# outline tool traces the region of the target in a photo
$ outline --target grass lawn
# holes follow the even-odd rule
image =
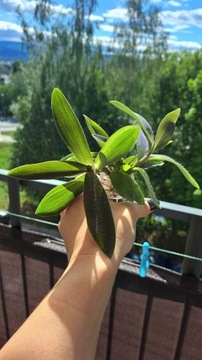
[[[0,142],[0,169],[2,169],[9,170],[11,167],[10,162],[11,164],[12,149],[14,145],[15,144],[9,143],[4,143]],[[35,199],[30,195],[26,193],[26,191],[22,189],[20,192],[21,205],[27,214],[29,215],[29,213],[33,212],[36,207],[37,202],[33,200]],[[7,210],[8,210],[9,206],[8,193],[8,187],[6,182],[2,181],[0,181],[0,209]],[[8,135],[12,136],[12,132],[8,132],[3,134]]]
[[[9,143],[0,143],[0,169],[10,169],[10,159],[12,154],[12,150],[13,144]]]
[[[13,144],[7,143],[0,143],[0,169],[6,169],[6,170],[10,169],[10,160],[12,153],[12,148]],[[0,181],[0,209],[8,210],[8,190],[7,183]]]

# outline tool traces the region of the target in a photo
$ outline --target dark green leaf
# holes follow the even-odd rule
[[[138,124],[141,128],[145,134],[150,144],[154,143],[153,142],[153,133],[151,128],[148,122],[140,115],[134,112],[128,107],[119,101],[113,100],[109,102],[119,109],[131,116]]]
[[[142,176],[144,180],[148,190],[149,194],[149,195],[153,201],[155,205],[159,208],[159,203],[157,199],[151,183],[149,177],[147,173],[144,169],[137,167],[135,168],[134,169],[134,170],[139,172]]]
[[[35,213],[38,215],[45,216],[50,216],[58,214],[66,208],[75,198],[77,196],[83,191],[84,179],[84,175],[82,175],[74,180],[70,181],[67,183],[60,185],[57,186],[49,191],[41,201],[38,206]]]
[[[64,176],[73,176],[86,171],[86,166],[83,165],[79,163],[73,162],[69,163],[55,160],[56,161],[49,161],[33,164],[29,164],[21,166],[18,167],[10,170],[8,174],[10,176],[21,178],[32,179],[49,179],[56,178]]]
[[[139,126],[131,125],[122,128],[117,131],[110,136],[107,141],[98,154],[96,159],[95,160],[95,165],[97,169],[100,169],[120,159],[130,152],[133,148],[135,144],[136,143],[140,133],[140,129]]]
[[[74,154],[78,161],[86,165],[92,166],[93,162],[89,147],[85,136],[82,128],[74,112],[69,103],[63,94],[59,89],[55,88],[52,94],[52,98],[51,102],[53,115],[55,120],[56,126],[60,135],[71,152]]]
[[[181,111],[178,107],[178,109],[168,113],[163,119],[160,123],[157,130],[155,139],[154,148],[156,150],[157,150],[167,145],[168,143],[171,139],[173,135],[175,128],[175,124],[180,114],[180,110]]]
[[[198,189],[200,188],[198,183],[196,181],[186,169],[178,162],[172,158],[168,156],[160,154],[156,155],[151,155],[150,159],[155,159],[159,161],[166,161],[171,163],[178,167],[178,168],[189,182],[195,187]]]
[[[112,182],[112,184],[116,191],[126,200],[131,201],[135,201],[139,204],[144,204],[144,196],[139,186],[135,180],[131,178],[128,174],[118,171],[110,174],[110,178]]]
[[[97,176],[94,172],[87,172],[85,177],[84,190],[84,205],[87,221],[88,227],[93,237],[97,244],[104,253],[110,258],[112,257],[115,245],[115,230],[113,218],[111,208],[106,193]]]

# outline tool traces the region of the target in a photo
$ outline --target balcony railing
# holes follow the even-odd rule
[[[161,202],[161,209],[156,211],[156,214],[172,219],[184,221],[188,224],[187,238],[181,275],[154,265],[149,268],[147,277],[143,279],[138,276],[138,264],[126,259],[121,264],[103,322],[98,345],[96,360],[134,359],[141,360],[180,360],[201,359],[202,307],[202,284],[200,280],[202,251],[202,210],[169,203]],[[57,280],[65,267],[67,261],[62,240],[56,230],[50,232],[33,228],[32,230],[25,228],[20,216],[20,187],[23,186],[46,191],[60,182],[56,181],[29,181],[13,179],[7,176],[7,171],[0,169],[0,180],[8,183],[9,208],[8,212],[9,218],[9,224],[0,224],[0,346],[4,343],[20,325]]]

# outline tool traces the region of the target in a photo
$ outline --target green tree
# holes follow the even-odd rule
[[[200,178],[200,145],[201,109],[196,100],[200,93],[199,78],[200,80],[200,70],[202,66],[202,51],[197,51],[193,53],[185,52],[179,52],[167,54],[164,59],[161,67],[159,67],[159,85],[155,92],[154,97],[155,108],[153,106],[153,128],[157,127],[161,117],[170,110],[180,107],[182,110],[180,118],[177,123],[172,146],[165,151],[170,155],[174,157],[183,163],[188,170],[197,178],[201,187]],[[155,181],[157,190],[162,200],[195,206],[201,206],[193,190],[186,183],[183,178],[179,176],[173,167],[166,167],[164,177],[166,181],[159,182],[160,171],[156,168],[156,177]]]
[[[101,124],[110,135],[116,129],[129,121],[128,117],[117,115],[117,110],[107,103],[114,98],[126,103],[138,112],[148,110],[152,101],[154,84],[152,86],[151,75],[147,69],[153,67],[155,56],[161,60],[160,51],[163,35],[157,31],[160,25],[158,18],[158,11],[148,5],[149,1],[126,1],[129,19],[127,26],[120,24],[115,31],[115,35],[111,42],[114,50],[114,42],[118,43],[121,50],[117,52],[112,51],[111,56],[106,58],[104,49],[99,44],[95,44],[93,37],[94,29],[90,17],[96,6],[96,0],[77,0],[74,4],[75,15],[67,18],[66,22],[60,17],[55,19],[52,24],[51,9],[51,1],[42,0],[37,3],[34,20],[39,22],[40,27],[35,26],[35,34],[30,33],[27,25],[22,16],[22,24],[24,32],[24,39],[30,51],[30,61],[24,68],[23,74],[25,85],[25,94],[18,99],[18,103],[13,105],[12,109],[16,111],[16,115],[23,124],[23,128],[18,131],[16,144],[13,157],[13,166],[47,158],[57,158],[65,153],[66,149],[59,146],[57,134],[52,122],[52,116],[50,110],[50,95],[54,87],[59,87],[69,100],[80,119],[84,113]],[[30,135],[35,144],[33,153],[26,142]],[[52,34],[48,38],[44,36],[44,29]],[[144,52],[140,51],[141,44],[144,45]],[[48,134],[44,145],[44,134]],[[130,32],[134,35],[128,39]],[[152,79],[156,79],[155,74]],[[152,92],[148,89],[152,87]],[[145,35],[141,36],[144,31]]]

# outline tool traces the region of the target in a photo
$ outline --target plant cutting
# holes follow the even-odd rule
[[[158,208],[159,204],[146,169],[156,166],[160,166],[167,162],[174,164],[194,187],[199,188],[198,184],[188,171],[178,162],[167,155],[155,153],[170,143],[174,132],[176,122],[180,114],[180,108],[170,112],[160,122],[155,135],[150,125],[144,118],[120,102],[115,100],[109,101],[112,105],[131,116],[131,124],[121,128],[109,136],[101,126],[84,114],[84,116],[88,129],[101,149],[97,152],[91,152],[85,134],[77,117],[63,93],[57,87],[52,91],[51,105],[56,127],[58,131],[70,152],[67,156],[59,160],[48,161],[20,166],[9,171],[8,175],[19,178],[34,179],[42,179],[65,178],[65,182],[50,190],[40,202],[36,210],[36,215],[47,216],[58,214],[68,206],[77,196],[83,192],[83,201],[88,227],[95,241],[104,253],[111,258],[113,254],[115,243],[115,229],[109,199],[122,199],[140,204],[145,202],[145,187],[148,195],[153,201]]]

